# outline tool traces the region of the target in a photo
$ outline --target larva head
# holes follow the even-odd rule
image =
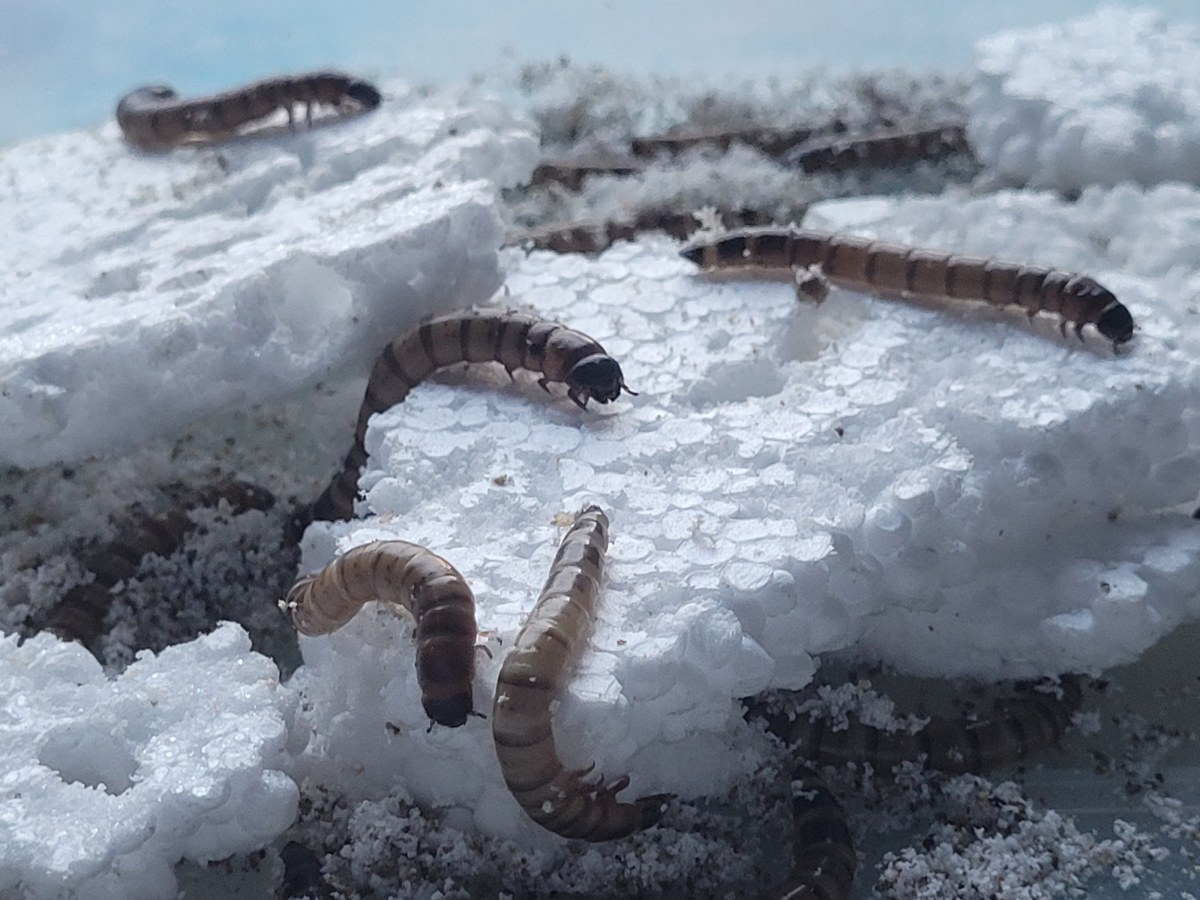
[[[1096,323],[1096,327],[1102,335],[1110,340],[1115,347],[1130,340],[1133,336],[1134,324],[1131,314],[1125,307],[1114,298],[1112,302],[1101,314]]]
[[[346,94],[355,100],[366,109],[374,109],[379,106],[382,98],[378,89],[367,81],[355,80],[350,83],[346,90]]]
[[[625,385],[621,369],[616,360],[604,353],[594,353],[578,361],[567,374],[566,379],[569,394],[580,406],[586,406],[587,399],[594,399],[601,404],[615,400],[623,390],[630,394],[637,395]]]
[[[438,699],[424,697],[422,704],[427,715],[432,722],[448,727],[461,727],[473,713],[472,693],[468,692]]]

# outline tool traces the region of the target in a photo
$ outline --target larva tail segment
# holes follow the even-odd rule
[[[48,612],[40,625],[36,622],[26,623],[32,628],[49,630],[64,640],[77,641],[96,654],[98,643],[105,632],[104,623],[113,599],[112,591],[121,581],[135,577],[145,556],[171,556],[195,525],[187,513],[192,510],[216,507],[224,501],[235,515],[252,510],[269,510],[276,500],[269,491],[248,482],[224,478],[213,484],[198,488],[173,485],[166,490],[171,507],[160,515],[151,515],[138,508],[131,510],[127,520],[120,525],[116,539],[83,557],[84,566],[93,574],[93,581],[70,588]]]
[[[816,771],[803,763],[797,761],[792,772],[793,815],[793,859],[791,871],[783,883],[767,894],[768,900],[848,900],[858,865],[857,855],[844,812],[840,804]]]
[[[617,802],[616,795],[630,783],[627,775],[606,785],[602,776],[589,780],[590,769],[568,772],[558,755],[551,723],[551,706],[567,671],[578,662],[591,631],[608,540],[608,520],[602,510],[593,506],[582,511],[562,540],[542,592],[500,669],[492,715],[493,737],[504,780],[525,813],[539,825],[563,837],[596,842],[621,838],[657,823],[665,807],[666,795],[645,796],[630,804]]]
[[[346,95],[355,100],[365,110],[374,110],[382,103],[382,94],[375,86],[366,81],[357,79],[350,82],[345,91]]]
[[[636,394],[626,385],[620,365],[596,340],[572,328],[528,314],[493,308],[483,308],[468,312],[435,317],[406,332],[386,346],[375,361],[358,416],[354,440],[341,469],[311,508],[311,517],[318,520],[352,519],[360,470],[366,461],[365,436],[371,416],[403,401],[409,392],[434,372],[459,363],[498,362],[511,374],[520,368],[541,376],[538,383],[548,390],[551,383],[565,384],[569,398],[582,409],[592,400],[602,404],[616,400],[621,393]]]
[[[935,301],[981,301],[997,307],[1019,307],[1032,317],[1041,311],[1061,317],[1064,332],[1069,323],[1082,339],[1083,327],[1090,324],[1112,344],[1114,353],[1133,337],[1135,327],[1131,314],[1110,291],[1088,276],[994,259],[962,256],[834,233],[797,229],[748,228],[693,241],[681,248],[680,255],[704,269],[791,269],[809,280],[818,276],[846,289],[867,292],[885,298],[919,297]]]
[[[1021,695],[996,704],[990,716],[977,722],[933,717],[918,732],[892,731],[868,725],[851,716],[847,728],[833,730],[826,719],[801,713],[786,726],[776,719],[772,726],[801,757],[822,765],[870,764],[878,775],[888,776],[900,763],[924,761],[926,768],[950,774],[984,774],[994,769],[1022,762],[1034,754],[1057,745],[1072,723],[1072,719],[1082,700],[1082,686],[1079,676],[1063,675],[1054,693],[1029,687]]]
[[[422,546],[399,540],[375,541],[351,549],[318,572],[298,579],[289,590],[286,602],[297,630],[307,635],[329,634],[347,623],[369,601],[391,602],[407,609],[415,619],[415,666],[424,709],[432,722],[451,727],[462,726],[474,712],[472,695],[477,630],[473,594],[460,573],[446,560]]]

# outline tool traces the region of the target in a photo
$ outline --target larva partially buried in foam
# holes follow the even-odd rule
[[[934,716],[917,732],[884,730],[851,717],[846,728],[833,729],[825,718],[799,713],[791,723],[774,729],[795,747],[799,756],[821,765],[870,764],[876,772],[886,776],[900,763],[924,760],[925,767],[950,774],[983,773],[1025,760],[1033,754],[1056,745],[1069,728],[1083,696],[1079,676],[1064,675],[1053,692],[1033,689],[996,705],[989,716],[975,722]]]
[[[570,327],[519,312],[488,308],[429,319],[387,345],[374,363],[356,425],[354,441],[341,470],[310,509],[313,520],[352,519],[359,472],[366,461],[365,436],[370,417],[403,401],[411,389],[438,370],[460,362],[500,362],[510,374],[519,368],[541,374],[538,383],[548,391],[550,382],[566,383],[568,396],[583,409],[591,399],[604,404],[616,399],[621,392],[635,393],[626,387],[620,366],[597,341]]]
[[[591,782],[586,777],[592,768],[568,772],[558,755],[551,720],[551,705],[561,688],[564,676],[580,657],[591,631],[608,540],[608,521],[603,511],[593,506],[582,511],[561,542],[544,588],[501,666],[493,708],[492,724],[495,747],[505,782],[524,811],[538,824],[562,837],[596,841],[617,839],[654,824],[660,817],[666,797],[659,795],[643,797],[631,804],[617,802],[616,795],[630,783],[627,775],[605,786],[602,776]]]
[[[449,562],[424,547],[401,540],[376,541],[353,548],[316,573],[298,579],[286,595],[296,628],[305,635],[325,635],[345,625],[369,601],[393,602],[407,609],[415,619],[416,670],[424,708],[431,721],[450,727],[462,726],[473,712],[472,688],[475,669],[476,622],[474,596],[462,576]]]
[[[321,71],[293,76],[282,76],[259,81],[233,90],[188,100],[180,98],[170,86],[158,85],[135,89],[120,100],[116,114],[125,139],[133,146],[146,151],[163,151],[188,142],[222,140],[237,135],[242,127],[284,109],[290,127],[295,123],[295,105],[304,105],[307,124],[312,125],[313,109],[319,105],[331,106],[341,112],[365,111],[376,108],[381,101],[380,92],[370,83],[339,72]]]
[[[989,258],[961,256],[834,233],[800,229],[750,228],[692,242],[681,249],[681,255],[706,269],[789,269],[796,273],[801,290],[818,301],[825,295],[828,281],[849,289],[881,294],[985,302],[997,306],[1019,306],[1031,317],[1042,311],[1060,315],[1063,333],[1070,322],[1081,339],[1084,326],[1090,324],[1116,348],[1132,339],[1135,326],[1131,315],[1110,291],[1088,276]]]

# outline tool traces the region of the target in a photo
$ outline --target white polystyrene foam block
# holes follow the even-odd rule
[[[175,894],[173,866],[183,858],[204,862],[262,848],[294,820],[299,795],[295,785],[281,770],[286,735],[277,668],[269,659],[251,651],[249,638],[241,627],[227,622],[208,635],[153,655],[146,652],[115,680],[110,680],[87,650],[44,633],[19,645],[16,635],[0,637],[0,891],[19,891],[21,897],[156,898]]]
[[[1106,7],[1070,22],[1002,32],[979,42],[967,133],[978,156],[993,173],[1010,182],[1074,192],[1089,184],[1112,185],[1126,180],[1148,185],[1169,180],[1200,182],[1200,124],[1194,112],[1200,102],[1200,28],[1169,22],[1153,10]]]
[[[400,82],[386,83],[379,109],[350,121],[208,148],[186,148],[151,156],[126,147],[114,121],[90,131],[29,140],[0,151],[0,179],[6,183],[0,295],[0,459],[25,466],[88,456],[170,431],[227,405],[274,399],[346,365],[368,366],[382,339],[436,310],[484,300],[500,283],[495,254],[501,232],[494,199],[498,188],[522,181],[536,164],[537,140],[523,121],[493,103],[423,98]]]
[[[1100,669],[1130,660],[1174,626],[1200,612],[1200,536],[1186,509],[1197,495],[1199,352],[1186,283],[1198,277],[1197,190],[1170,185],[1147,191],[1127,187],[1087,191],[1075,205],[1030,192],[833,202],[816,207],[805,224],[977,255],[996,255],[1090,273],[1125,300],[1138,324],[1137,336],[1119,357],[1094,331],[1060,336],[1056,319],[978,305],[942,310],[835,289],[822,306],[798,303],[786,282],[707,280],[662,238],[618,245],[593,262],[541,254],[510,258],[511,301],[588,332],[619,360],[636,395],[581,412],[558,390],[548,397],[531,380],[486,365],[438,376],[371,421],[361,522],[312,525],[304,541],[306,572],[364,541],[391,536],[426,544],[458,567],[476,592],[479,624],[495,657],[507,648],[540,589],[569,513],[596,502],[611,516],[612,544],[592,649],[564,690],[555,728],[570,763],[634,777],[627,796],[660,791],[696,796],[724,785],[742,728],[735,700],[769,686],[799,688],[811,679],[818,654],[844,650],[919,674],[995,679]],[[421,802],[472,805],[479,794],[501,792],[485,720],[427,734],[412,671],[411,629],[393,616],[371,611],[337,634],[303,642],[306,664],[295,678],[313,743],[298,752],[305,765],[358,795],[380,794],[395,778]],[[499,661],[480,658],[475,706],[489,708]],[[678,766],[684,740],[710,748],[696,765]],[[425,779],[448,768],[458,776],[440,795]]]

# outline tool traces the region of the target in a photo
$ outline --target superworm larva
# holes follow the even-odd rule
[[[399,540],[385,540],[354,547],[316,573],[297,579],[286,597],[297,629],[305,635],[325,635],[345,625],[369,601],[393,602],[407,609],[415,619],[416,671],[424,708],[431,721],[450,727],[462,726],[473,711],[472,689],[477,632],[473,594],[459,572],[444,559],[422,546]]]
[[[1036,752],[1056,745],[1069,727],[1083,695],[1079,677],[1068,675],[1062,678],[1055,693],[1031,689],[1024,695],[999,703],[988,717],[975,723],[933,716],[918,732],[888,731],[851,718],[847,729],[830,729],[826,718],[812,718],[801,712],[785,729],[786,739],[804,759],[824,765],[871,764],[876,773],[887,775],[900,763],[924,759],[927,768],[951,774],[982,774],[999,767],[1020,762]]]
[[[760,268],[793,270],[800,290],[819,301],[825,294],[827,281],[852,290],[936,299],[979,300],[998,306],[1017,305],[1032,317],[1040,311],[1059,314],[1063,333],[1070,322],[1081,339],[1083,326],[1091,323],[1115,348],[1131,339],[1135,327],[1130,313],[1112,293],[1088,276],[994,259],[956,255],[839,234],[791,228],[787,229],[744,229],[686,245],[680,252],[685,258],[708,269]]]
[[[852,137],[847,135],[828,140],[808,142],[785,155],[787,161],[802,168],[805,172],[828,171],[843,171],[854,168],[885,168],[905,165],[925,160],[932,161],[970,152],[965,126],[958,124],[945,124],[917,130],[885,131]]]
[[[847,126],[839,119],[833,119],[824,124],[786,129],[774,129],[753,125],[710,128],[691,126],[678,126],[664,134],[633,139],[630,152],[639,157],[651,157],[663,155],[675,156],[697,147],[709,147],[726,152],[733,144],[743,144],[760,150],[770,156],[779,156],[815,137],[836,135],[845,132]]]
[[[793,811],[793,863],[789,877],[769,894],[770,900],[848,900],[857,868],[857,856],[842,806],[817,773],[803,762],[796,762],[792,775]]]
[[[48,612],[42,627],[55,633],[65,640],[76,640],[95,652],[96,643],[104,633],[104,621],[112,600],[111,590],[118,584],[136,575],[144,557],[152,555],[167,557],[176,550],[184,538],[195,526],[188,514],[189,510],[214,507],[224,500],[234,513],[268,509],[274,504],[274,497],[265,490],[247,482],[227,479],[199,489],[176,486],[170,490],[172,507],[160,516],[151,516],[136,508],[120,527],[116,538],[99,549],[84,556],[83,564],[94,576],[92,581],[71,587]]]
[[[640,160],[614,156],[596,157],[589,158],[546,160],[540,163],[531,175],[530,186],[535,187],[550,184],[558,184],[571,191],[579,191],[586,178],[599,175],[624,176],[635,174],[645,168],[646,164]]]
[[[360,469],[366,461],[364,441],[370,416],[402,402],[412,388],[436,371],[459,362],[500,362],[511,375],[518,368],[542,374],[537,383],[548,391],[550,382],[566,383],[568,397],[583,409],[591,398],[602,404],[615,400],[622,390],[634,395],[626,386],[620,366],[597,341],[569,327],[528,314],[497,309],[481,309],[465,314],[460,313],[433,318],[403,334],[384,349],[374,364],[359,413],[353,444],[341,469],[310,510],[314,520],[352,519]]]
[[[135,89],[120,100],[116,114],[126,141],[142,150],[163,151],[189,141],[211,141],[231,137],[243,126],[266,118],[279,110],[285,110],[290,127],[295,123],[295,105],[304,104],[306,123],[311,126],[314,106],[331,106],[341,112],[375,109],[381,101],[381,94],[372,84],[336,71],[322,71],[293,76],[284,76],[262,80],[234,90],[187,100],[180,99],[173,88],[161,84]]]
[[[523,810],[538,824],[563,837],[595,841],[617,839],[654,824],[662,813],[664,796],[646,796],[630,804],[618,803],[615,795],[630,783],[627,775],[605,786],[602,778],[587,780],[591,767],[580,771],[567,771],[557,753],[551,720],[551,707],[567,670],[579,660],[591,631],[608,540],[608,519],[598,507],[583,509],[561,542],[542,593],[502,664],[497,684],[492,721],[494,742],[504,780]]]

